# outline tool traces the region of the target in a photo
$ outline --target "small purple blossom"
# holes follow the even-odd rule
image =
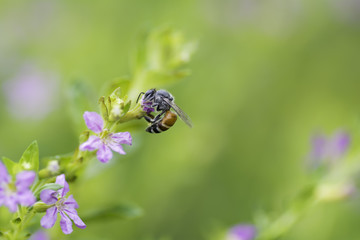
[[[339,159],[345,155],[349,147],[350,143],[350,136],[346,133],[342,131],[337,131],[330,139],[323,134],[316,134],[312,139],[312,149],[310,153],[310,158],[311,164],[316,167],[320,165],[325,162],[334,162]]]
[[[43,231],[38,231],[34,233],[29,240],[48,240],[50,239],[48,235],[49,234],[45,234],[47,233]]]
[[[23,171],[17,174],[15,183],[11,182],[11,177],[8,173],[4,164],[0,161],[0,206],[4,205],[9,208],[10,212],[16,212],[17,208],[17,205],[30,206],[34,204],[36,200],[33,194],[29,188],[34,181],[36,176],[35,172],[31,171]]]
[[[125,144],[130,145],[132,144],[132,140],[131,136],[129,132],[109,133],[104,128],[104,123],[102,117],[98,113],[94,112],[84,112],[84,118],[85,122],[88,128],[98,135],[91,135],[87,141],[80,145],[80,151],[90,151],[97,150],[97,157],[100,162],[106,163],[113,157],[112,151],[118,152],[118,153],[123,155],[126,154],[121,144]]]
[[[153,109],[152,107],[153,103],[148,101],[149,102],[143,102],[145,101],[141,100],[141,107],[143,108],[143,112],[144,111],[148,114],[155,111],[154,107]]]
[[[240,224],[233,227],[228,231],[227,235],[226,240],[252,240],[255,238],[256,234],[256,229],[253,225],[245,224]]]
[[[65,175],[63,174],[57,177],[55,183],[63,186],[63,188],[57,191],[52,190],[48,189],[44,190],[40,193],[40,199],[45,203],[52,206],[51,208],[47,209],[46,213],[43,217],[40,222],[41,226],[48,229],[53,227],[57,219],[57,214],[59,213],[61,217],[60,226],[64,234],[69,234],[73,231],[72,226],[72,220],[77,227],[82,229],[87,228],[85,224],[80,218],[76,210],[79,206],[73,197],[73,195],[66,197],[65,196],[69,191],[69,186],[65,179]]]
[[[19,70],[19,72],[13,78],[6,82],[5,82],[3,87],[5,99],[7,103],[7,107],[10,113],[15,117],[19,119],[25,119],[40,120],[47,116],[55,107],[58,95],[58,77],[52,73],[40,70],[31,65],[26,65]]]

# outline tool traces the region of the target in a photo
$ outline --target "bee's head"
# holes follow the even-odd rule
[[[143,97],[143,100],[144,102],[153,101],[154,97],[155,97],[156,89],[151,89],[147,91],[146,91]]]

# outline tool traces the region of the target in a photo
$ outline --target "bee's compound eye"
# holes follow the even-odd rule
[[[144,95],[144,99],[148,100],[149,99],[153,98],[155,93],[155,89],[151,89],[147,91]]]

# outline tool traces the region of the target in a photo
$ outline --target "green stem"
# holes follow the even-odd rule
[[[10,240],[18,240],[22,238],[19,236],[26,227],[28,223],[35,215],[35,213],[32,208],[28,208],[30,209],[23,207],[19,207],[18,212],[19,213],[15,214],[15,218],[17,215],[21,220],[21,222],[19,223],[13,223],[13,235],[12,233],[9,237]]]

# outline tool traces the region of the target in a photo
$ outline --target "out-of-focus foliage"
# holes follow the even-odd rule
[[[182,68],[174,72],[165,71],[168,65],[177,66],[171,59],[181,53],[176,49],[167,49],[154,59],[148,59],[146,52],[133,53],[144,34],[159,26],[169,25],[181,30],[188,39],[198,39],[198,49],[190,63],[191,75],[166,87],[175,97],[176,102],[193,120],[195,128],[189,129],[179,120],[173,128],[158,136],[139,131],[133,135],[133,146],[126,156],[116,158],[106,167],[94,160],[87,172],[100,172],[95,177],[83,179],[72,190],[81,206],[79,213],[90,216],[95,209],[107,209],[120,203],[130,203],[123,206],[139,206],[144,210],[140,218],[137,208],[122,212],[127,220],[89,221],[87,230],[75,230],[73,234],[61,239],[175,239],[218,239],[218,233],[235,224],[263,218],[261,212],[276,216],[309,180],[306,165],[312,133],[321,130],[329,134],[340,127],[350,131],[352,138],[350,156],[357,157],[359,140],[359,115],[360,37],[360,8],[357,0],[280,0],[258,1],[243,0],[149,1],[83,1],[29,0],[0,1],[0,155],[13,160],[20,159],[24,150],[34,140],[38,140],[40,157],[72,152],[78,146],[78,134],[86,129],[80,111],[97,110],[98,97],[107,94],[108,82],[134,80],[138,64],[148,64],[147,77],[160,81],[177,74],[186,75]],[[283,239],[289,240],[308,239],[321,240],[359,239],[360,201],[356,197],[345,202],[329,202],[310,209]],[[9,82],[23,77],[22,69],[30,64],[37,74],[31,77],[55,83],[48,88],[25,88],[46,99],[23,105],[33,109],[24,115],[14,114],[17,110],[8,97]],[[194,43],[189,45],[177,32],[171,38],[163,40],[191,52]],[[3,224],[1,217],[7,217],[7,210],[0,208],[0,229]],[[41,118],[28,117],[30,112],[41,114]],[[152,74],[152,69],[161,70],[161,74]],[[137,123],[146,128],[145,120]],[[151,39],[147,44],[156,49]],[[49,101],[52,108],[47,110]]]

